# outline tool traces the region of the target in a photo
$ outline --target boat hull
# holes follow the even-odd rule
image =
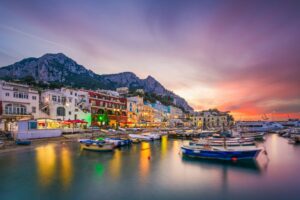
[[[24,145],[24,146],[32,144],[31,143],[31,141],[16,141],[16,144],[19,145]]]
[[[185,156],[202,158],[207,159],[229,160],[238,160],[251,159],[255,159],[258,155],[260,153],[261,149],[250,150],[244,151],[217,151],[201,149],[195,149],[183,147],[181,147],[182,153]]]
[[[232,142],[230,143],[226,143],[227,146],[253,146],[255,145],[254,142],[248,142],[240,143],[236,142]],[[207,144],[208,143],[202,142],[203,143],[199,142],[190,142],[189,145],[194,146],[206,146]],[[216,142],[212,142],[208,144],[211,146],[220,146],[218,147],[224,146],[224,143]]]
[[[113,144],[105,145],[96,145],[92,144],[92,145],[85,144],[81,144],[81,148],[84,150],[90,151],[103,152],[110,152],[114,150],[114,148]]]
[[[120,139],[110,138],[106,138],[104,141],[108,143],[114,144],[116,148],[117,147],[126,146],[131,144],[131,141],[128,139]]]

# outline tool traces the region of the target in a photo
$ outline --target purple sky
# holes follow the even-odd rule
[[[131,1],[120,0],[94,1],[55,1],[49,0],[45,1],[29,0],[25,1],[4,0],[0,1],[0,66],[11,64],[25,57],[38,57],[46,53],[53,53],[62,52],[97,73],[116,73],[124,71],[131,71],[143,78],[148,75],[152,75],[165,86],[187,99],[190,104],[197,110],[216,107],[225,110],[232,110],[238,119],[253,118],[259,118],[264,113],[268,114],[272,113],[278,117],[295,117],[300,115],[300,1],[266,1],[260,0],[212,1],[183,1],[167,0],[145,1],[141,0]]]

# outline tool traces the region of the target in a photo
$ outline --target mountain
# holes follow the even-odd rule
[[[114,74],[107,74],[99,75],[81,65],[77,64],[75,61],[61,53],[56,54],[46,54],[38,58],[27,58],[8,66],[0,68],[0,78],[12,80],[17,79],[23,79],[30,76],[35,81],[41,83],[52,83],[79,88],[94,89],[109,89],[113,90],[119,87],[127,87],[131,89],[143,89],[145,92],[150,93],[164,97],[171,97],[174,101],[173,103],[177,106],[182,108],[186,111],[191,111],[193,110],[183,98],[168,90],[150,75],[145,79],[141,79],[131,72],[125,72]]]

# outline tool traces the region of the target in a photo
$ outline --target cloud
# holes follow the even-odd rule
[[[203,109],[214,107],[226,110],[231,110],[239,115],[258,117],[264,113],[268,113],[274,111],[284,114],[298,111],[300,93],[298,87],[300,83],[300,56],[300,1],[294,1],[201,1],[154,0],[134,1],[23,1],[4,1],[0,2],[0,24],[6,25],[0,29],[0,35],[4,29],[18,35],[18,40],[10,36],[5,44],[5,54],[12,55],[21,52],[17,55],[33,56],[45,54],[45,50],[62,51],[80,63],[98,73],[114,73],[124,71],[132,71],[143,77],[152,75],[170,89],[184,97],[197,109]],[[4,55],[2,62],[11,62],[12,58]],[[24,46],[17,45],[15,41],[24,42]]]

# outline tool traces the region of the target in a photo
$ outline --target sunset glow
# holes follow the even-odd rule
[[[300,50],[300,1],[175,1],[141,0],[129,1],[88,1],[83,4],[78,1],[25,1],[3,0],[0,4],[0,66],[6,66],[27,57],[39,57],[46,53],[53,53],[62,52],[75,60],[79,63],[99,74],[119,73],[125,71],[131,71],[144,78],[150,75],[154,77],[166,87],[186,99],[195,110],[201,110],[211,108],[217,108],[225,111],[230,110],[237,120],[260,119],[264,115],[275,120],[300,117],[300,58],[299,54]]]

